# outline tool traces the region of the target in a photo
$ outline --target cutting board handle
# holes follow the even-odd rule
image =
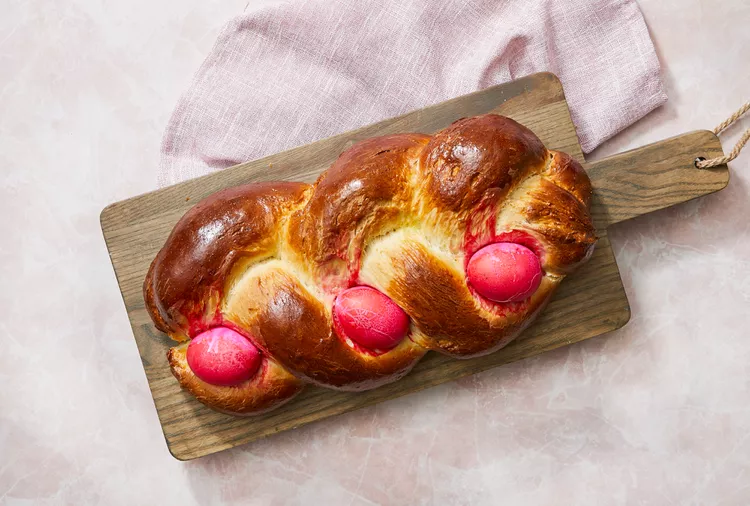
[[[708,169],[697,169],[693,163],[697,157],[711,158],[724,155],[718,138],[713,132],[702,130],[680,135],[584,165],[593,183],[594,195],[592,211],[597,227],[604,227],[716,192],[727,186],[729,179],[729,172],[726,165]]]

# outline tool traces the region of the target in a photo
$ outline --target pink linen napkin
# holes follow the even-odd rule
[[[246,12],[229,22],[174,111],[164,136],[158,184],[164,186],[301,145],[448,99],[540,71],[552,71],[562,80],[583,150],[587,152],[666,101],[657,57],[640,9],[634,0],[323,0],[265,1],[248,6]]]

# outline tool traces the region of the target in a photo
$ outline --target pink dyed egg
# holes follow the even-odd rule
[[[409,328],[409,316],[394,302],[389,297],[375,289],[365,286],[358,286],[343,291],[337,296],[333,309],[335,321],[339,330],[347,337],[359,345],[369,349],[386,350],[394,347],[407,335]]]
[[[494,302],[515,302],[525,300],[535,292],[541,283],[542,271],[539,259],[531,250],[519,244],[507,242],[501,242],[488,245],[476,252],[470,259],[467,269],[467,275],[469,283],[480,295]]]
[[[217,327],[204,332],[193,338],[188,346],[187,355],[188,364],[197,377],[208,383],[219,386],[233,386],[249,379],[256,373],[261,363],[261,355],[256,346],[243,336],[234,330],[224,327]]]

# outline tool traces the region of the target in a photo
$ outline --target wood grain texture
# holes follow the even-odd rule
[[[148,266],[178,219],[196,202],[218,190],[248,182],[270,180],[295,180],[312,182],[344,149],[361,139],[389,133],[410,132],[432,133],[460,118],[490,112],[506,115],[531,128],[549,148],[567,152],[583,163],[582,154],[559,80],[552,74],[542,73],[432,106],[373,125],[108,206],[101,214],[102,228],[169,450],[178,459],[187,460],[239,445],[272,434],[400,396],[617,329],[629,320],[629,306],[606,232],[607,225],[719,190],[728,180],[726,167],[700,172],[691,165],[696,156],[710,157],[722,152],[717,139],[709,132],[693,133],[587,165],[595,190],[593,210],[600,239],[591,261],[564,281],[546,310],[521,338],[493,355],[468,360],[455,360],[431,352],[402,380],[369,392],[345,393],[310,386],[289,404],[262,417],[240,418],[214,412],[181,390],[167,365],[166,352],[173,342],[155,329],[145,310],[141,289]]]
[[[595,192],[592,211],[596,223],[601,228],[645,214],[663,209],[724,188],[729,182],[729,173],[726,165],[710,169],[697,169],[694,164],[696,156],[712,158],[723,154],[720,142],[716,135],[709,131],[695,131],[645,146],[585,165],[586,171],[594,182]]]

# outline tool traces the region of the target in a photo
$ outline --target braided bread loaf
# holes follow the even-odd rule
[[[435,135],[409,134],[391,135],[362,141],[347,149],[312,185],[288,182],[257,183],[223,190],[201,201],[182,217],[151,265],[143,287],[146,305],[156,327],[182,343],[167,352],[172,372],[183,387],[208,406],[223,412],[246,415],[268,411],[291,399],[308,383],[344,390],[367,390],[402,378],[429,349],[461,359],[490,353],[508,344],[535,319],[564,277],[589,258],[597,242],[589,210],[592,187],[582,167],[567,154],[549,151],[531,131],[509,118],[491,114],[458,120]]]

